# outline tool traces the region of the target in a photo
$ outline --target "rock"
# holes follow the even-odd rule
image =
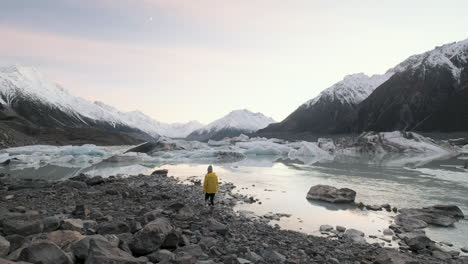
[[[468,253],[468,246],[464,247],[462,247],[461,250],[462,252],[467,253]]]
[[[87,236],[78,241],[74,242],[70,247],[71,251],[76,258],[80,260],[84,260],[87,258],[89,251],[90,244],[90,240],[101,240],[106,241],[106,240],[103,236],[99,235],[90,235],[92,236]]]
[[[439,214],[444,215],[450,217],[457,218],[461,219],[465,217],[462,211],[459,207],[452,205],[434,205],[434,206],[422,208],[426,212],[430,212],[434,214]]]
[[[418,235],[420,236],[416,236],[408,238],[404,240],[408,246],[412,251],[419,251],[425,249],[430,249],[434,246],[434,242],[426,236],[424,235]]]
[[[341,233],[342,233],[346,231],[346,228],[342,226],[336,226],[336,230]]]
[[[203,252],[202,248],[198,245],[189,245],[177,249],[175,252],[176,254],[180,252],[183,252],[188,253],[188,254],[197,258],[207,258],[208,256]]]
[[[156,209],[154,210],[153,210],[144,214],[143,217],[143,224],[146,224],[157,219],[157,218],[164,217],[163,210],[161,209]]]
[[[388,236],[392,236],[394,234],[392,230],[390,229],[385,229],[383,232],[384,235]]]
[[[168,263],[173,260],[175,259],[175,254],[168,250],[163,249],[152,253],[146,256],[149,260],[150,261],[156,263]]]
[[[380,249],[376,258],[374,262],[374,264],[405,264],[420,263],[418,262],[417,262],[412,258],[397,251],[398,250],[385,248],[386,249]]]
[[[406,231],[411,231],[417,229],[425,228],[429,225],[426,222],[421,220],[403,215],[399,215],[396,217],[395,224],[396,224],[401,227]]]
[[[92,186],[99,185],[105,183],[104,177],[103,179],[101,176],[95,176],[91,178],[87,178],[85,181],[87,185]]]
[[[19,206],[15,207],[9,210],[12,212],[24,213],[26,212],[26,208],[23,206]]]
[[[193,218],[194,214],[193,210],[189,207],[188,206],[184,206],[179,210],[178,211],[174,216],[175,219],[185,221],[190,219]]]
[[[344,234],[345,237],[352,240],[354,242],[360,244],[365,244],[366,242],[365,237],[364,239],[365,234],[361,231],[354,229],[347,229]]]
[[[80,181],[67,180],[60,182],[54,186],[56,187],[54,188],[72,188],[80,190],[83,190],[88,188],[88,185],[84,182]]]
[[[59,217],[55,216],[50,216],[52,217],[47,217],[43,219],[42,220],[43,228],[43,232],[51,232],[59,229],[62,221]]]
[[[286,261],[286,257],[283,255],[277,252],[271,248],[267,248],[263,253],[263,257],[267,262],[272,263],[283,263]]]
[[[391,210],[392,209],[390,204],[384,204],[380,206],[386,210],[386,211],[390,212]]]
[[[252,262],[246,259],[240,258],[238,258],[236,259],[238,264],[248,264],[252,263]]]
[[[196,262],[196,258],[193,256],[185,252],[180,252],[176,254],[174,260],[170,263],[179,264],[195,264]]]
[[[26,236],[36,234],[43,232],[44,227],[42,221],[26,220],[18,220],[11,219],[3,221],[3,232],[7,235],[17,234],[19,235]]]
[[[411,208],[400,209],[399,211],[400,215],[409,218],[420,220],[433,225],[442,226],[446,227],[451,226],[458,220],[463,218],[464,216],[461,210],[457,206],[443,205],[435,205],[437,206],[426,207],[421,209]]]
[[[97,226],[97,233],[102,235],[107,234],[117,234],[126,233],[130,232],[130,228],[128,224],[124,222],[116,221],[112,221],[110,222],[106,222],[102,223]]]
[[[334,230],[333,226],[329,225],[321,225],[319,230],[322,232],[329,232],[333,230]]]
[[[19,264],[20,262],[15,262],[11,261],[1,258],[0,259],[0,264],[17,264],[17,263]],[[27,263],[22,262],[20,263],[23,264],[29,264]]]
[[[254,252],[253,252],[249,250],[248,249],[247,253],[244,254],[245,259],[246,259],[254,263],[264,262],[262,261],[264,261],[263,257],[262,257]]]
[[[179,244],[180,237],[179,234],[174,231],[173,231],[168,234],[167,235],[162,245],[161,246],[162,249],[176,249]]]
[[[432,256],[436,258],[442,260],[446,260],[444,261],[451,259],[452,259],[452,255],[450,253],[439,251],[433,251],[432,254]]]
[[[22,246],[25,243],[26,239],[24,236],[18,235],[10,235],[4,238],[10,242],[10,252],[12,252],[16,250]]]
[[[380,211],[382,210],[382,206],[380,205],[366,205],[366,207],[365,205],[366,209],[376,211]]]
[[[54,231],[47,234],[47,239],[52,242],[56,244],[58,246],[63,250],[68,251],[71,244],[77,241],[82,239],[84,237],[79,232],[67,230],[57,230],[59,231]]]
[[[62,223],[61,228],[63,230],[67,230],[76,231],[82,233],[86,230],[84,230],[84,225],[83,220],[79,219],[64,219]]]
[[[211,237],[202,237],[200,241],[199,240],[199,245],[206,251],[207,251],[212,247],[216,245],[218,241],[215,238]]]
[[[175,229],[167,218],[161,217],[145,225],[143,229],[135,233],[134,237],[129,246],[134,253],[138,255],[143,255],[151,253],[157,250],[163,243],[167,235]]]
[[[161,176],[166,177],[168,174],[168,170],[166,169],[160,169],[153,171],[151,174],[151,176]]]
[[[353,203],[355,199],[356,195],[356,191],[346,188],[338,189],[332,186],[324,185],[316,185],[311,187],[307,194],[306,199],[326,201],[333,203]]]
[[[91,212],[87,205],[82,204],[80,205],[75,206],[75,208],[72,214],[77,217],[84,219],[87,219],[89,216]]]
[[[222,235],[226,235],[228,231],[228,227],[225,225],[219,222],[213,218],[211,218],[207,220],[207,226],[210,231],[213,231],[218,233]]]
[[[3,257],[7,256],[10,250],[10,242],[2,236],[0,234],[0,258]]]
[[[91,239],[89,242],[89,254],[86,260],[85,264],[147,264],[147,258],[135,258],[130,254],[118,248],[114,247],[107,241],[96,239]]]
[[[39,241],[28,246],[23,249],[20,254],[19,259],[20,260],[33,263],[50,264],[71,264],[72,262],[66,254],[55,244],[49,241]]]

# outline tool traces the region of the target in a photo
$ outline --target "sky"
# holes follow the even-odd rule
[[[351,73],[380,74],[412,55],[432,49],[436,46],[468,38],[466,29],[468,4],[467,0],[327,0],[120,0],[0,0],[0,65],[14,64],[35,67],[51,80],[57,82],[75,95],[91,100],[102,101],[124,111],[139,110],[160,121],[172,123],[193,120],[208,123],[236,109],[247,109],[264,114],[280,121],[302,104]]]

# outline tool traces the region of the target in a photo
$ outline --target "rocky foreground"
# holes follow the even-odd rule
[[[378,263],[468,263],[468,258],[457,256],[443,260],[429,254],[405,252],[400,252],[394,249],[382,248],[377,244],[356,243],[345,235],[333,239],[317,237],[296,232],[286,231],[235,213],[232,206],[235,202],[229,194],[234,187],[230,184],[222,184],[214,207],[205,207],[200,186],[182,184],[173,178],[155,174],[151,176],[142,175],[125,178],[112,177],[105,179],[99,177],[89,178],[83,175],[65,181],[55,182],[36,180],[21,180],[0,176],[0,263],[25,263],[60,264],[81,263],[92,264],[205,263]]]

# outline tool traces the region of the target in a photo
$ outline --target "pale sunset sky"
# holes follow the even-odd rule
[[[328,1],[300,0],[0,0],[0,65],[16,64],[35,67],[49,79],[60,84],[73,94],[91,100],[99,100],[124,111],[139,110],[160,121],[167,122],[181,122],[196,120],[207,123],[235,109],[247,109],[264,114],[280,121],[302,104],[347,75],[352,73],[381,74],[411,55],[432,49],[436,46],[468,38],[468,1],[464,0],[334,0]]]

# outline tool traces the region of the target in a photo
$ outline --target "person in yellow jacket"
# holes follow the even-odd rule
[[[207,169],[207,173],[205,176],[203,184],[203,191],[205,194],[205,202],[206,204],[209,198],[210,201],[210,205],[213,206],[214,204],[214,199],[215,195],[218,191],[218,179],[217,175],[213,172],[213,168],[210,164]]]

